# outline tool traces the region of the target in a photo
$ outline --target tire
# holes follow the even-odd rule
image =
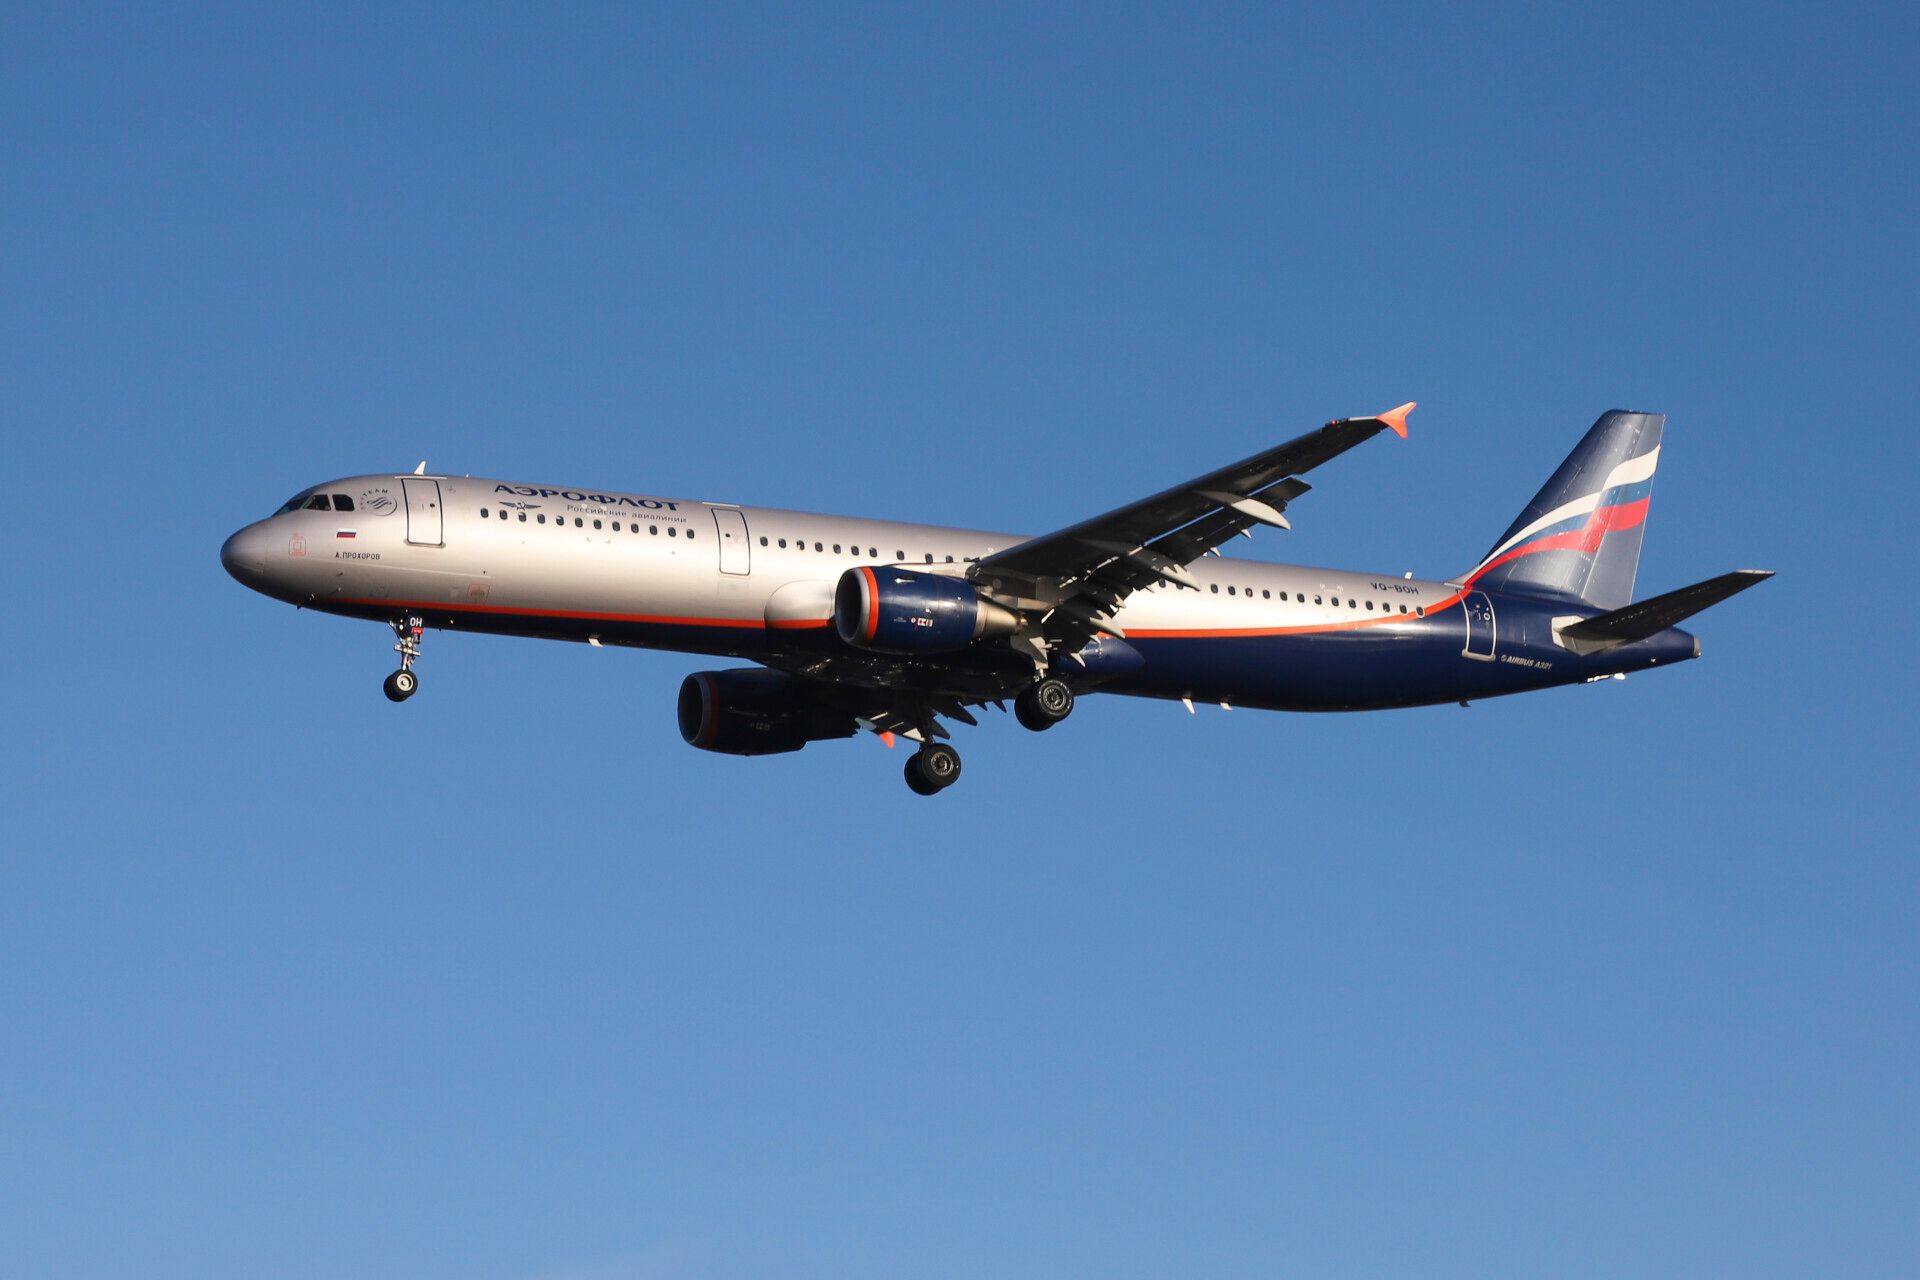
[[[956,749],[943,743],[933,743],[922,748],[910,760],[910,767],[919,780],[934,791],[944,790],[958,780],[961,772],[961,759]]]
[[[910,789],[918,795],[929,796],[936,794],[939,788],[926,781],[920,772],[918,753],[906,758],[904,770],[905,781]]]
[[[403,702],[412,696],[418,686],[418,679],[411,671],[399,670],[390,674],[383,683],[383,692],[388,699],[396,703]]]
[[[1015,699],[1015,718],[1027,729],[1038,732],[1049,728],[1070,716],[1075,704],[1075,694],[1065,681],[1049,676],[1025,690]]]

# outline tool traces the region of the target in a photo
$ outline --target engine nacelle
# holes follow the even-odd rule
[[[680,732],[687,743],[700,749],[743,756],[784,753],[799,750],[809,742],[851,736],[859,730],[852,715],[821,703],[797,680],[783,672],[757,668],[693,673],[682,682],[676,707]]]
[[[836,631],[846,643],[863,648],[896,653],[925,653],[955,651],[985,636],[1011,635],[1019,629],[1021,619],[1012,611],[982,596],[971,584],[957,579],[884,566],[860,566],[844,571],[835,589],[833,616]]]

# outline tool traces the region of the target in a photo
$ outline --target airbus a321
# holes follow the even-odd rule
[[[1459,702],[1595,680],[1683,662],[1701,651],[1679,622],[1771,575],[1743,569],[1633,603],[1632,591],[1665,418],[1648,412],[1606,412],[1475,567],[1446,581],[1224,558],[1218,549],[1259,526],[1289,529],[1288,508],[1310,488],[1301,477],[1384,430],[1404,436],[1411,403],[1377,416],[1342,420],[1146,498],[1037,537],[426,472],[358,475],[308,487],[225,541],[220,559],[238,582],[284,603],[392,626],[400,666],[385,679],[385,696],[399,703],[414,695],[424,631],[467,631],[699,653],[757,664],[687,675],[678,692],[677,725],[686,742],[703,750],[751,757],[866,732],[917,743],[904,762],[908,786],[930,796],[956,782],[962,766],[946,721],[976,725],[975,708],[1008,705],[1025,728],[1043,731],[1067,718],[1081,695],[1097,692],[1279,711],[1354,711]]]

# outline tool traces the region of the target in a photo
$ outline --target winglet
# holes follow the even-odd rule
[[[1417,407],[1417,402],[1408,402],[1392,410],[1377,415],[1378,420],[1388,425],[1400,438],[1405,439],[1408,433],[1406,420],[1411,411]]]

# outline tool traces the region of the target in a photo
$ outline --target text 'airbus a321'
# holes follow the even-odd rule
[[[1637,602],[1631,597],[1665,416],[1623,411],[1606,412],[1475,568],[1446,581],[1228,559],[1216,549],[1257,525],[1288,528],[1287,507],[1310,487],[1299,477],[1385,429],[1405,437],[1410,403],[1376,417],[1341,420],[1184,484],[1039,537],[448,475],[364,474],[309,487],[225,541],[221,562],[241,584],[296,606],[390,624],[401,657],[384,690],[396,703],[412,696],[424,629],[485,632],[720,655],[760,665],[688,675],[678,692],[678,728],[691,746],[734,755],[774,754],[865,731],[918,742],[904,772],[912,790],[930,796],[956,782],[962,765],[943,720],[977,724],[970,708],[1010,701],[1021,724],[1040,731],[1068,717],[1079,695],[1096,692],[1291,711],[1369,710],[1462,701],[1600,679],[1696,658],[1699,644],[1676,623],[1771,575],[1741,570]]]

